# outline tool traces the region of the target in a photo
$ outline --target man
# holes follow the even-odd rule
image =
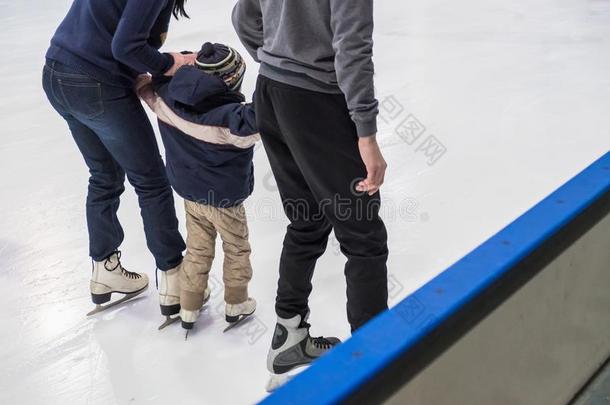
[[[387,307],[387,236],[384,224],[378,215],[380,203],[379,189],[383,182],[386,165],[376,141],[378,103],[374,94],[372,53],[373,15],[373,0],[319,0],[314,2],[293,0],[239,0],[233,12],[233,24],[243,44],[255,60],[261,64],[255,97],[256,117],[289,222],[280,261],[280,274],[276,303],[277,323],[268,359],[268,366],[272,374],[271,389],[284,380],[287,372],[309,363],[339,343],[337,338],[310,338],[308,320],[308,298],[312,288],[311,281],[316,261],[325,251],[329,234],[333,228],[347,261],[345,271],[347,283],[347,315],[353,332]]]

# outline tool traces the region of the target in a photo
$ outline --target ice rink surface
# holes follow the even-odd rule
[[[391,303],[395,303],[447,267],[610,149],[610,0],[516,0],[509,2],[474,0],[376,0],[376,82],[381,108],[379,136],[390,168],[383,191],[385,219],[389,230],[391,255],[389,262]],[[0,67],[0,185],[0,404],[251,404],[263,398],[267,376],[265,360],[274,322],[273,306],[280,246],[286,224],[264,150],[258,147],[255,158],[257,182],[254,194],[248,201],[254,273],[250,294],[260,302],[257,317],[243,328],[224,334],[220,253],[212,271],[213,298],[187,342],[179,325],[157,332],[161,319],[154,283],[145,297],[89,320],[84,316],[92,307],[87,286],[91,265],[88,257],[84,205],[88,173],[63,121],[52,111],[41,90],[40,75],[49,38],[71,3],[67,0],[0,1],[0,41],[3,57]],[[345,284],[342,268],[344,260],[334,239],[317,269],[311,305],[312,334],[350,335],[345,313]],[[198,49],[205,40],[239,45],[230,23],[231,1],[188,0],[192,19],[173,23],[165,50]],[[134,189],[127,187],[119,214],[126,232],[122,260],[129,270],[146,272],[154,280],[154,262],[146,249]],[[252,96],[257,67],[250,62],[244,93]],[[178,214],[184,227],[182,202],[177,198]]]

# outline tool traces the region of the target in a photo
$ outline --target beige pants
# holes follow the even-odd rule
[[[218,208],[189,201],[185,201],[187,234],[187,252],[183,262],[181,276],[181,307],[187,310],[199,310],[203,304],[204,292],[208,284],[209,274],[215,254],[216,234],[220,234],[223,244],[224,257],[223,278],[225,289],[225,301],[230,304],[236,304],[244,302],[248,297],[247,287],[252,275],[250,260],[251,249],[248,240],[248,232],[247,221],[243,204],[229,208]]]

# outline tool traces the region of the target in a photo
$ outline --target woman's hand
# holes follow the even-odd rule
[[[375,194],[380,188],[384,181],[385,173],[387,166],[376,140],[376,135],[359,138],[358,142],[359,150],[367,171],[367,178],[361,181],[357,184],[356,189],[359,192],[366,192],[370,195]]]
[[[177,71],[180,67],[187,65],[194,65],[197,57],[197,53],[190,53],[186,54],[178,53],[169,53],[174,59],[174,63],[170,69],[165,73],[165,76],[174,76]]]

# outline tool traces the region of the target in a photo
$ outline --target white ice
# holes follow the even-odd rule
[[[397,303],[610,149],[610,0],[462,0],[376,0],[376,34],[377,89],[383,106],[380,136],[389,165],[384,193],[384,213],[390,236],[391,304]],[[0,1],[0,40],[2,55],[0,66],[0,194],[0,403],[57,404],[248,404],[264,398],[265,358],[274,321],[273,304],[281,239],[286,225],[262,147],[256,153],[257,189],[248,202],[254,271],[251,293],[260,302],[256,320],[246,328],[222,335],[225,323],[218,309],[223,297],[217,284],[211,305],[186,343],[179,325],[158,333],[161,320],[154,285],[146,297],[90,320],[84,316],[92,307],[88,291],[89,264],[84,203],[88,173],[64,123],[49,106],[41,90],[40,75],[48,41],[71,2],[67,0]],[[318,267],[311,301],[313,333],[350,336],[345,314],[345,284],[342,268],[344,260],[334,241]],[[173,24],[166,50],[196,49],[205,41],[239,44],[229,23],[231,1],[190,0],[187,5],[193,19]],[[129,187],[123,198],[120,216],[127,234],[122,250],[127,269],[147,272],[154,281],[154,262],[146,249],[135,194]],[[412,114],[426,129],[424,134],[394,131]],[[250,62],[245,91],[252,94],[257,66]],[[219,256],[212,273],[220,280]],[[426,148],[435,140],[442,149]],[[180,218],[183,214],[182,202],[177,200]]]

